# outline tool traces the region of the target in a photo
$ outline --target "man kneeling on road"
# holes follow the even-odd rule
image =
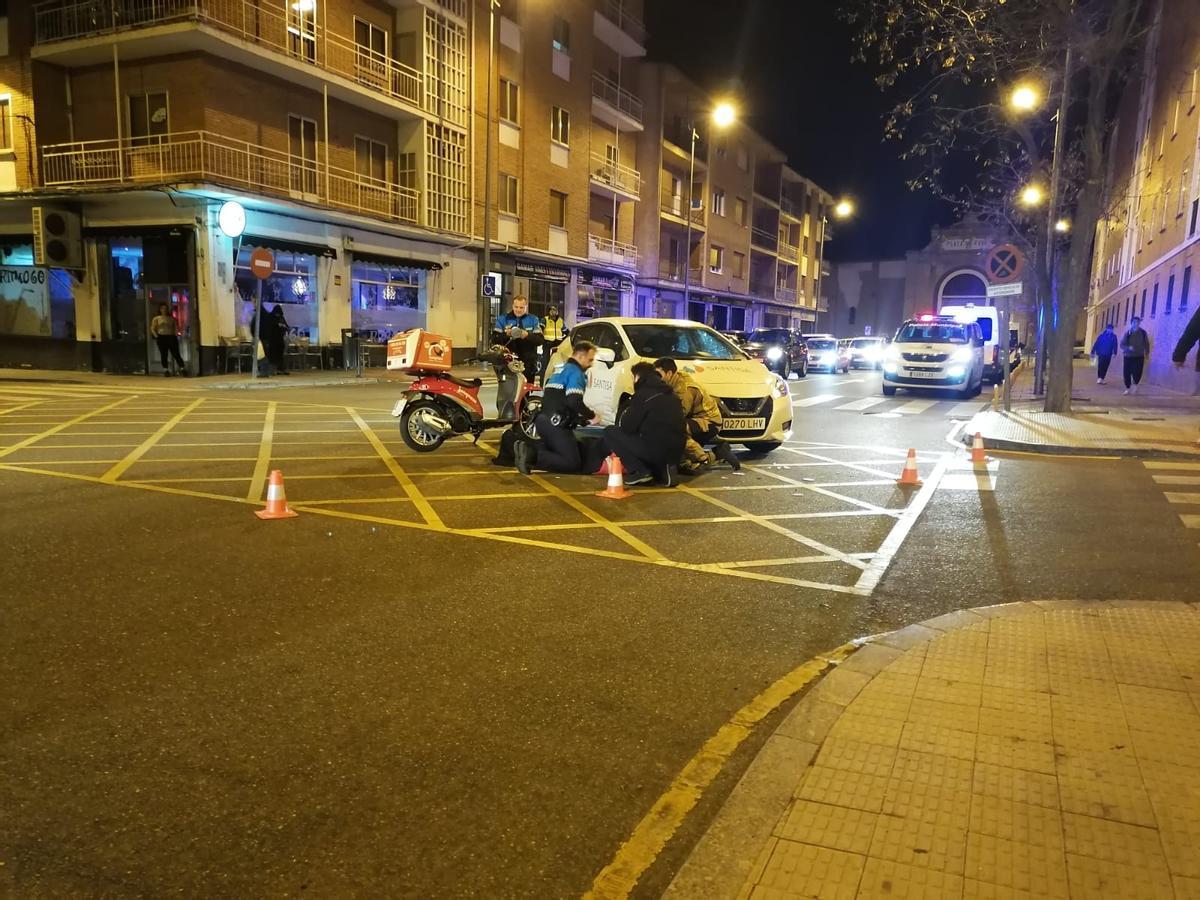
[[[624,481],[627,486],[654,481],[661,485],[670,486],[674,483],[674,472],[683,454],[687,434],[681,404],[651,363],[639,362],[633,366],[634,391],[631,401],[619,418],[619,424],[605,428],[604,439],[606,446],[617,454],[625,471]]]
[[[686,472],[694,472],[705,466],[714,464],[718,459],[729,464],[734,471],[740,470],[740,464],[728,444],[717,440],[723,419],[717,401],[685,372],[679,370],[674,358],[664,357],[655,361],[654,368],[679,399],[684,413],[688,435],[680,468]],[[707,443],[714,444],[714,452],[705,451],[702,446]]]
[[[594,363],[596,348],[591,342],[581,340],[573,344],[571,358],[545,381],[542,409],[535,419],[535,426],[542,445],[536,451],[533,444],[524,440],[519,440],[514,448],[515,465],[522,474],[529,475],[534,465],[540,468],[563,473],[580,473],[582,464],[581,448],[572,430],[579,425],[599,423],[599,417],[585,405],[583,399],[587,384],[587,371]]]

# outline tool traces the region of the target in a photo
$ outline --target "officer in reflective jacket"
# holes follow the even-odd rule
[[[536,452],[536,463],[533,444],[521,440],[514,448],[515,465],[522,474],[530,474],[533,466],[555,472],[576,473],[581,471],[582,460],[580,446],[573,433],[574,428],[580,425],[599,423],[599,417],[585,405],[583,398],[587,385],[587,371],[594,363],[596,348],[591,342],[582,340],[573,344],[571,356],[562,367],[546,380],[541,411],[535,419],[535,426],[542,445]]]

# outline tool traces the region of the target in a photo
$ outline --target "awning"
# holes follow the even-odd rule
[[[373,253],[365,253],[350,249],[351,262],[361,262],[388,267],[403,267],[430,270],[440,270],[444,268],[443,264],[436,261],[410,258],[406,257],[396,257]]]
[[[277,238],[245,235],[241,239],[241,246],[246,247],[259,247],[278,252],[287,252],[298,253],[336,259],[338,254],[335,249],[326,245],[312,244]]]

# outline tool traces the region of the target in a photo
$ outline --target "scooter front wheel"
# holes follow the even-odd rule
[[[431,452],[437,450],[445,441],[449,434],[449,426],[439,405],[429,400],[419,400],[408,405],[401,414],[399,426],[402,439],[409,448],[417,452]]]
[[[542,401],[540,397],[529,397],[522,403],[519,422],[519,430],[528,440],[536,440],[538,436],[534,419],[541,413]]]

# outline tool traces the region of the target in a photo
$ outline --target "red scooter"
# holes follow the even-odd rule
[[[441,371],[414,371],[416,378],[393,408],[392,415],[398,418],[402,440],[415,452],[431,452],[438,449],[448,437],[460,434],[470,434],[476,443],[485,430],[516,425],[531,439],[537,437],[533,422],[542,405],[541,391],[526,379],[522,362],[506,347],[495,345],[478,358],[491,364],[497,375],[497,418],[485,418],[479,392],[483,382],[477,378],[466,380]]]

